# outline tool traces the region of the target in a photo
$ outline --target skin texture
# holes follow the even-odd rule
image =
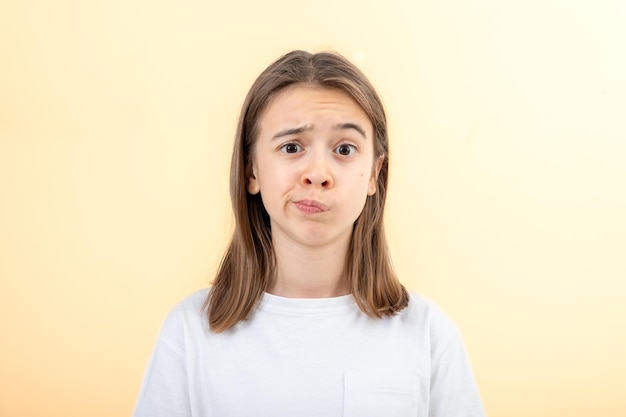
[[[251,194],[260,193],[271,222],[272,236],[277,262],[277,276],[269,291],[275,294],[290,297],[324,297],[342,295],[350,293],[344,278],[345,261],[353,225],[363,209],[367,197],[376,193],[376,180],[383,158],[374,159],[372,125],[366,114],[351,96],[341,90],[307,85],[294,85],[280,92],[268,105],[260,121],[259,136],[255,144],[251,170],[247,188]]]

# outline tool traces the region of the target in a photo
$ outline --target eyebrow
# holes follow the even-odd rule
[[[312,125],[306,125],[298,127],[286,129],[278,132],[272,138],[272,140],[282,137],[297,134],[299,134],[309,130],[310,130],[314,129]]]
[[[363,138],[367,139],[367,137],[365,131],[360,125],[353,123],[339,123],[334,126],[334,129],[338,130],[353,129],[360,133]]]
[[[313,129],[313,125],[304,125],[299,127],[286,129],[280,131],[273,136],[272,140],[282,137],[292,135],[299,134]],[[363,138],[367,139],[365,131],[360,125],[353,123],[340,123],[333,126],[334,130],[341,130],[352,129],[357,131]]]

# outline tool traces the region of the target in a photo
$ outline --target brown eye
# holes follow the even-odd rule
[[[335,150],[336,153],[342,156],[349,156],[353,155],[356,151],[356,147],[352,145],[348,144],[343,144],[338,146]]]
[[[296,153],[300,151],[301,151],[301,147],[298,144],[294,143],[288,143],[281,146],[280,149],[282,152],[290,154]]]

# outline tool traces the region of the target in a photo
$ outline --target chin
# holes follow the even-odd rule
[[[302,237],[301,241],[305,244],[312,247],[336,246],[341,244],[349,242],[350,235],[343,234],[335,235],[331,235],[327,233],[312,233]]]

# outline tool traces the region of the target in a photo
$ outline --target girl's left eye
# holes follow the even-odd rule
[[[340,155],[343,156],[349,156],[353,155],[356,151],[356,147],[354,145],[348,144],[342,144],[335,148],[335,152]]]

